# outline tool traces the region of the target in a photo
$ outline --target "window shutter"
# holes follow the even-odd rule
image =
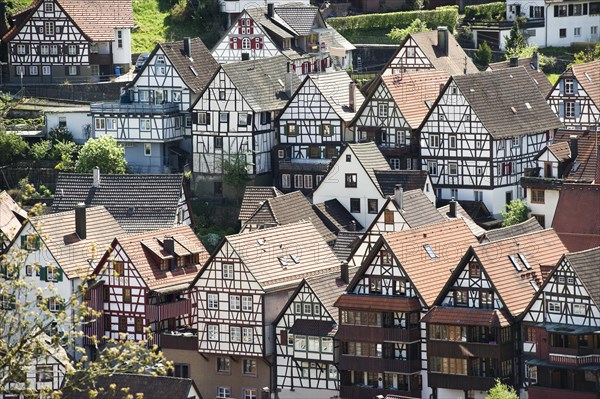
[[[579,118],[580,114],[580,102],[578,101],[576,101],[574,105],[575,111],[575,118]]]
[[[589,14],[588,13],[588,3],[584,3],[583,6],[582,14],[585,15]]]
[[[558,17],[559,15],[559,8],[556,4],[554,7],[554,17]]]
[[[24,249],[26,247],[27,243],[27,236],[25,235],[21,235],[21,249]]]
[[[285,122],[281,128],[281,132],[282,130],[283,134],[287,136],[288,134],[288,127],[286,123]]]
[[[578,84],[577,80],[574,80],[573,83],[573,91],[574,95],[578,95]]]
[[[57,276],[57,280],[58,282],[63,281],[63,272],[61,268],[59,267],[57,267],[56,270]]]
[[[192,123],[194,124],[198,124],[198,112],[192,112]]]
[[[9,304],[9,309],[11,310],[15,310],[16,308],[16,296],[14,295],[10,295]]]
[[[559,82],[559,94],[564,94],[564,81],[562,78]]]
[[[564,101],[559,101],[559,116],[560,118],[564,118],[565,114],[564,109],[565,108]]]
[[[247,114],[247,124],[249,127],[252,123],[252,114],[248,113],[250,114]]]
[[[266,114],[266,122],[267,124],[271,123],[271,112],[267,111]]]
[[[35,249],[38,250],[40,249],[40,237],[41,236],[37,235],[35,237]]]
[[[236,47],[237,49],[241,49],[242,47],[242,40],[241,38],[237,38],[236,41]]]
[[[229,43],[230,49],[235,49],[235,43],[234,38],[230,37],[229,39]]]
[[[206,124],[209,125],[210,125],[210,120],[211,114],[212,113],[208,112],[206,114]]]
[[[40,282],[41,281],[47,281],[47,267],[43,266],[40,266],[39,271]]]
[[[30,47],[29,45],[25,45],[25,53],[26,55],[30,53]]]
[[[568,15],[571,16],[573,15],[573,6],[574,5],[570,4],[568,6]]]
[[[322,136],[323,134],[323,124],[320,124],[319,127],[319,135]]]
[[[63,55],[68,55],[68,45],[64,45],[63,47],[62,45],[62,51]]]
[[[541,18],[544,18],[545,8],[543,7],[541,7]]]
[[[508,174],[511,175],[512,175],[512,164],[514,163],[510,162],[508,164]]]
[[[529,14],[530,18],[533,18],[534,16],[534,6],[530,6],[529,9],[530,7]]]
[[[503,163],[502,166],[502,176],[506,175],[506,163]]]
[[[240,19],[238,23],[238,34],[242,34],[243,32],[242,21],[244,20]]]
[[[250,40],[250,47],[251,49],[255,49],[256,48],[256,44],[255,40],[251,39]]]

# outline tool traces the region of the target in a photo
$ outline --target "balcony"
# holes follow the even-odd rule
[[[164,331],[159,334],[160,338],[159,342],[159,346],[164,349],[176,349],[189,350],[198,351],[198,336],[193,332]]]
[[[113,59],[112,54],[106,54],[90,53],[89,56],[89,63],[92,65],[112,65],[113,63]]]
[[[414,342],[420,340],[420,329],[391,328],[345,325],[340,325],[336,337],[338,340],[345,341],[376,342],[382,342],[386,341],[397,342]]]
[[[458,341],[448,341],[428,340],[427,345],[428,353],[431,355],[458,358],[463,358],[466,354],[469,357],[474,357],[500,359],[511,359],[514,355],[513,345],[511,342],[502,344],[490,343],[478,343]]]
[[[495,377],[483,377],[434,373],[428,372],[428,382],[430,387],[441,388],[464,390],[467,386],[469,389],[487,391],[495,385]],[[510,383],[509,379],[503,377],[502,382],[505,383]]]
[[[566,365],[575,366],[594,364],[600,364],[600,355],[596,354],[584,355],[575,355],[556,353],[549,353],[549,361],[550,363]]]
[[[169,319],[176,319],[180,317],[191,313],[191,301],[187,299],[183,299],[175,302],[164,303],[156,305],[146,305],[146,317],[149,322],[166,320]]]
[[[394,395],[402,397],[408,397],[421,398],[421,390],[406,391],[400,390],[386,389],[378,388],[374,388],[367,386],[346,386],[342,385],[340,388],[340,397],[344,398],[363,399],[372,399],[379,395],[386,397],[386,395]]]
[[[530,386],[528,390],[528,395],[529,399],[597,399],[597,394],[593,392],[579,392],[571,390],[534,386]]]
[[[97,103],[91,104],[90,109],[92,113],[111,114],[142,114],[161,115],[181,112],[180,111],[179,104],[172,103],[156,104],[136,102],[132,103],[105,102],[101,103]]]
[[[343,370],[357,370],[371,372],[387,372],[410,373],[421,371],[421,360],[411,360],[389,359],[370,357],[363,357],[347,355],[340,355],[339,368]]]

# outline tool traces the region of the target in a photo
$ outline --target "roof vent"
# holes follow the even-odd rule
[[[517,114],[517,111],[515,107],[512,107],[510,108],[513,114]]]
[[[288,263],[288,261],[285,256],[279,256],[278,259],[281,265],[284,269],[287,269]]]
[[[527,109],[532,109],[532,105],[531,107],[530,103],[526,102],[525,105]]]
[[[198,73],[193,66],[190,65],[189,67],[193,74],[197,77],[198,75]]]

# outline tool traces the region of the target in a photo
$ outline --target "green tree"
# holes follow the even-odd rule
[[[404,28],[394,28],[386,35],[396,41],[400,42],[404,40],[410,33],[423,32],[430,31],[425,22],[422,21],[417,17],[408,27]]]
[[[29,146],[24,139],[16,134],[4,131],[0,131],[0,166],[4,166],[9,164],[16,160],[23,158],[29,153]]]
[[[514,225],[523,222],[527,220],[529,211],[530,211],[525,202],[519,199],[515,199],[506,205],[506,211],[501,211],[503,219],[502,226],[504,227]]]
[[[75,169],[75,157],[80,147],[76,143],[72,141],[58,141],[54,143],[51,153],[51,158],[60,161],[55,168],[62,171],[69,172],[73,172]]]
[[[574,55],[575,64],[579,64],[584,63],[591,62],[596,60],[600,60],[600,43],[596,43],[595,45],[579,52]]]
[[[483,68],[487,67],[491,60],[492,52],[490,47],[485,40],[483,43],[479,45],[478,49],[474,56],[475,63],[479,66]]]
[[[91,139],[86,142],[81,149],[75,168],[77,172],[84,173],[91,172],[97,165],[103,173],[122,174],[126,173],[126,167],[127,163],[124,157],[124,148],[118,144],[113,137],[104,135],[96,139]]]
[[[506,57],[508,58],[517,56],[523,49],[527,47],[527,43],[525,38],[522,32],[523,21],[521,17],[517,17],[514,21],[508,37],[506,37],[506,50],[507,52]]]
[[[490,389],[489,393],[486,397],[486,399],[518,399],[517,395],[514,388],[506,384],[502,384],[498,378],[494,387]]]
[[[223,160],[222,168],[223,174],[223,182],[235,189],[236,198],[239,198],[249,179],[248,174],[246,156],[242,154],[236,154],[231,157],[233,158]]]
[[[49,156],[52,145],[51,141],[47,140],[42,140],[33,144],[31,147],[31,154],[35,160],[40,160],[45,159]]]

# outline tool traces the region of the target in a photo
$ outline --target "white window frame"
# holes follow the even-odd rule
[[[152,124],[151,119],[146,118],[142,118],[141,120],[140,118],[140,131],[151,131]]]
[[[74,44],[69,44],[67,48],[69,57],[70,56],[74,56],[77,55],[77,46]]]
[[[27,48],[25,44],[17,44],[16,47],[16,54],[19,55],[24,55],[26,54],[26,50]]]
[[[565,110],[564,112],[565,118],[575,118],[575,102],[573,101],[565,101],[564,104]]]
[[[439,148],[440,144],[440,138],[438,134],[430,134],[429,137],[429,147],[432,148]]]
[[[564,83],[564,94],[574,94],[574,80],[571,78],[565,78]]]
[[[48,300],[48,310],[53,313],[59,312],[61,308],[62,302],[60,298],[56,297],[50,297]]]
[[[58,55],[58,45],[50,45],[50,55]]]
[[[449,162],[448,165],[449,175],[452,176],[457,176],[458,174],[458,163],[456,162]]]
[[[557,301],[547,301],[547,311],[550,313],[560,313],[561,311],[561,303]]]
[[[242,311],[247,312],[251,312],[253,309],[253,298],[254,297],[245,295],[246,296],[242,296]]]
[[[52,1],[46,0],[44,3],[44,12],[46,13],[50,13],[54,12],[54,4]]]
[[[55,25],[54,21],[45,21],[44,24],[44,35],[47,36],[54,36],[55,34]]]
[[[249,38],[243,38],[241,42],[241,49],[244,50],[250,50],[251,48],[251,42]]]
[[[456,135],[449,135],[448,138],[449,148],[452,149],[456,149],[457,147],[457,139]]]
[[[295,175],[294,176],[294,188],[304,188],[303,185],[304,182],[303,175],[297,174]]]
[[[207,327],[207,339],[210,341],[218,341],[219,339],[219,325],[215,324],[209,324]]]
[[[152,156],[152,147],[151,143],[144,143],[144,155],[148,157]]]
[[[105,130],[105,118],[96,118],[95,121],[95,130]]]
[[[304,188],[308,189],[312,189],[313,187],[313,176],[311,175],[304,175]]]
[[[75,65],[71,65],[69,66],[68,67],[68,75],[71,76],[77,76],[77,66]]]
[[[172,102],[175,103],[180,103],[182,100],[182,92],[180,91],[172,91]]]
[[[245,343],[252,343],[253,341],[253,328],[251,327],[242,327],[242,342]]]
[[[241,342],[241,327],[237,326],[231,326],[230,329],[230,341],[233,342]]]
[[[219,386],[217,388],[217,397],[222,398],[230,398],[231,396],[231,387]]]
[[[427,161],[428,170],[429,174],[433,176],[437,176],[439,171],[438,169],[438,165],[437,161],[430,160],[432,161]]]
[[[291,175],[289,174],[283,174],[281,175],[282,181],[282,188],[291,188]]]
[[[234,311],[239,311],[241,307],[241,302],[240,295],[230,295],[229,300],[229,310]]]
[[[521,144],[521,137],[517,136],[511,138],[511,147],[519,147]]]
[[[576,37],[580,37],[581,35],[581,27],[575,27],[574,30],[574,36]]]
[[[391,158],[389,161],[389,162],[391,169],[395,170],[399,170],[400,168],[400,159],[396,158]]]
[[[117,119],[115,118],[106,118],[106,126],[107,130],[117,130]]]
[[[207,308],[211,310],[218,310],[219,308],[219,294],[215,293],[208,293],[207,296]]]
[[[233,263],[222,263],[222,278],[225,279],[234,279],[234,267]]]
[[[573,315],[585,315],[587,311],[587,305],[585,304],[579,304],[575,303],[573,304],[572,305],[572,311]]]
[[[388,103],[378,103],[378,117],[382,117],[384,118],[388,117]]]
[[[41,44],[40,47],[40,54],[43,55],[49,55],[50,53],[50,46],[47,44]]]
[[[38,76],[39,74],[39,67],[36,65],[30,65],[29,68],[29,75],[32,76]]]

